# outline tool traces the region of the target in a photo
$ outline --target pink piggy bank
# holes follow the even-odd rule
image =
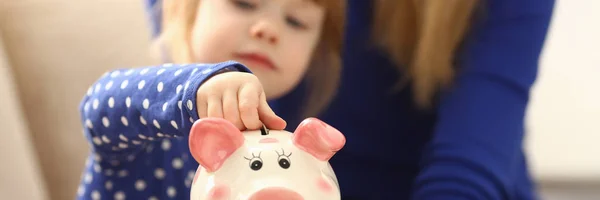
[[[337,178],[328,161],[333,155],[345,145],[345,137],[340,131],[315,118],[305,119],[292,134],[286,131],[273,130],[239,131],[232,123],[220,118],[205,118],[195,122],[190,132],[189,147],[194,158],[200,165],[196,172],[191,188],[191,200],[273,200],[277,199],[294,200],[341,200]]]

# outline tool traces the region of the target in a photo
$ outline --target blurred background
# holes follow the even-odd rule
[[[154,64],[158,62],[150,57],[150,25],[141,0],[102,0],[92,1],[70,0],[0,0],[0,125],[3,129],[0,142],[0,199],[61,200],[74,199],[88,149],[79,121],[78,104],[88,87],[108,69]],[[526,146],[533,172],[544,198],[549,200],[600,199],[600,21],[600,1],[584,0],[557,0],[554,17],[540,64],[539,78],[534,88],[528,113]]]

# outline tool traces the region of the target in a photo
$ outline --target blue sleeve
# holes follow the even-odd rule
[[[442,199],[446,200],[459,199],[488,199],[493,200],[506,199],[516,187],[512,182],[518,174],[517,170],[521,157],[524,134],[524,118],[529,96],[530,88],[537,77],[538,60],[546,36],[554,5],[554,0],[491,0],[486,2],[486,17],[476,24],[459,60],[460,69],[452,89],[443,95],[440,105],[437,125],[431,142],[424,150],[420,174],[417,176],[412,199],[421,200]]]
[[[168,64],[143,68],[114,70],[105,74],[90,87],[80,104],[80,114],[84,129],[84,133],[95,152],[113,159],[118,159],[139,149],[146,141],[164,138],[187,136],[193,122],[199,118],[196,108],[196,91],[204,80],[217,73],[230,70],[250,73],[249,69],[237,62],[229,61],[215,64],[188,64],[184,65]]]

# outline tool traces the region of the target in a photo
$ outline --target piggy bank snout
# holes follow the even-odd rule
[[[254,194],[248,199],[251,200],[278,200],[282,199],[291,200],[304,200],[304,199],[301,195],[294,191],[288,189],[275,187],[270,187],[272,188],[268,188],[262,189]]]

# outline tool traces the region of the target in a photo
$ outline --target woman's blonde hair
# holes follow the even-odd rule
[[[478,0],[375,0],[373,23],[373,40],[387,52],[407,79],[411,81],[415,102],[422,107],[428,107],[432,102],[433,98],[438,90],[449,86],[453,79],[453,63],[456,51],[465,36],[470,24],[470,20]],[[401,80],[398,86],[402,86],[405,82]]]
[[[311,63],[306,73],[307,83],[307,98],[305,101],[304,116],[312,116],[317,115],[319,111],[323,110],[332,99],[337,89],[341,70],[341,53],[345,21],[345,0],[312,0],[324,7],[326,14],[321,35],[320,40],[313,54]],[[156,49],[163,49],[171,61],[175,63],[188,63],[193,62],[193,57],[189,45],[192,30],[195,20],[200,0],[165,0],[162,4],[162,30],[158,37]]]

